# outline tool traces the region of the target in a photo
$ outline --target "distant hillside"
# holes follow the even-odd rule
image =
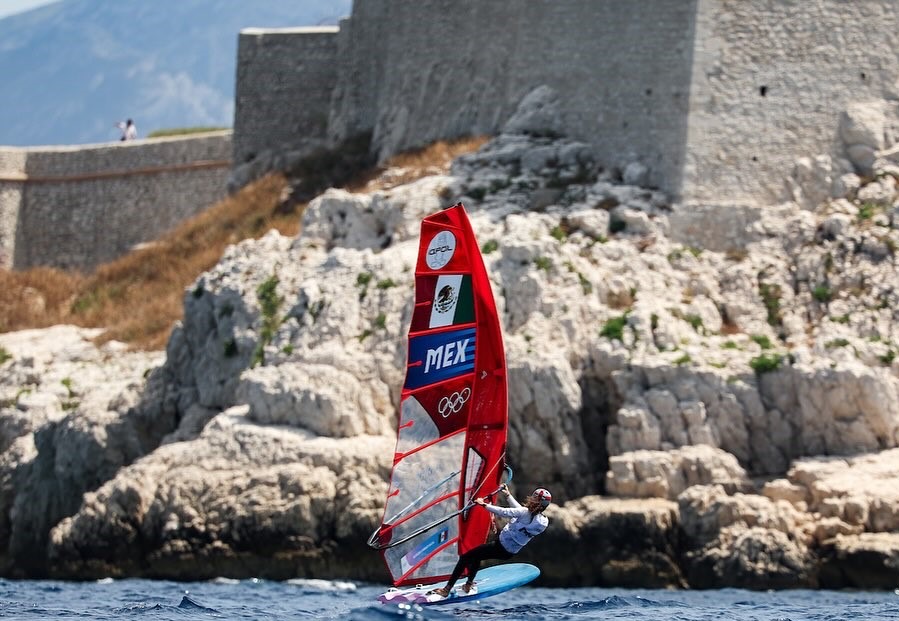
[[[0,20],[0,74],[4,83],[0,91],[0,145],[74,144],[115,140],[120,136],[114,122],[130,117],[136,121],[140,137],[160,128],[191,126],[232,126],[237,34],[243,27],[278,27],[333,24],[351,11],[352,0],[153,0],[67,0]]]

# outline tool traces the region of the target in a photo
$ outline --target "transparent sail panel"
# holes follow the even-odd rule
[[[402,454],[435,440],[439,437],[439,431],[428,413],[415,397],[409,396],[402,402],[399,425],[396,452]]]
[[[484,467],[484,460],[480,454],[472,448],[469,447],[465,481],[465,504],[469,504],[475,495],[483,495],[493,490],[480,490],[476,489],[477,482],[480,480]]]
[[[391,539],[396,540],[407,535],[428,522],[419,517],[409,518],[410,514],[423,508],[444,496],[451,495],[454,506],[453,511],[457,510],[459,503],[458,494],[461,482],[461,467],[465,434],[458,433],[419,451],[411,454],[402,459],[394,465],[390,491],[385,514],[384,525],[395,525]]]
[[[458,519],[452,518],[441,523],[404,543],[385,550],[385,558],[394,577],[399,578],[421,563],[420,567],[412,574],[417,576],[442,575],[451,571],[458,557],[457,546],[450,545],[440,553],[436,553],[443,546],[458,539]],[[418,527],[435,522],[439,522],[442,517],[457,510],[458,506],[458,498],[454,496],[429,508],[409,521],[416,523]]]

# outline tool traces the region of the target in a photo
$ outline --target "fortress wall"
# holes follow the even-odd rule
[[[194,215],[224,197],[231,160],[231,131],[223,131],[200,135],[77,147],[49,147],[0,150],[0,162],[8,160],[11,154],[24,158],[24,171],[16,182],[11,173],[0,170],[0,197],[12,196],[18,203],[13,243],[6,237],[0,251],[13,259],[5,267],[25,269],[41,264],[70,269],[88,269],[126,253],[136,244],[154,239],[188,217]]]
[[[726,197],[740,201],[776,201],[785,198],[783,180],[789,174],[797,157],[821,154],[844,155],[838,134],[839,116],[850,102],[899,98],[899,54],[896,47],[899,19],[897,2],[883,0],[796,2],[778,2],[770,0],[701,0],[689,113],[688,152],[683,175],[684,195],[696,201],[714,202]]]
[[[0,149],[0,269],[7,269],[12,267],[13,257],[15,250],[15,238],[24,185],[26,158],[26,150],[18,148]]]
[[[639,3],[599,0],[354,0],[352,15],[334,35],[331,58],[304,34],[284,34],[286,40],[252,45],[282,49],[275,59],[250,61],[250,41],[243,42],[238,75],[238,117],[235,124],[238,162],[267,147],[280,154],[302,149],[311,136],[321,137],[320,119],[328,117],[327,137],[331,145],[358,132],[372,131],[374,147],[381,161],[401,150],[463,135],[496,133],[528,92],[545,83],[559,94],[566,133],[593,146],[600,164],[616,169],[636,160],[650,167],[648,182],[686,204],[768,204],[786,199],[785,182],[797,158],[822,154],[844,155],[838,132],[841,113],[853,102],[889,99],[899,106],[899,58],[895,46],[899,17],[895,0],[784,2],[771,0],[643,0]],[[314,67],[324,67],[325,57],[334,59],[336,76],[321,77],[312,91],[302,89]],[[274,122],[276,130],[264,130],[265,124],[285,113],[286,101],[307,115],[295,124]]]
[[[369,0],[365,2],[354,2],[352,18],[341,20],[339,28],[337,62],[337,80],[330,106],[328,136],[331,144],[339,144],[342,140],[359,134],[372,132],[375,126],[378,108],[376,104],[380,97],[383,77],[389,73],[386,56],[386,47],[380,43],[387,40],[391,25],[387,17],[390,0]]]
[[[265,152],[280,154],[309,148],[323,144],[326,137],[331,98],[337,78],[336,70],[338,43],[338,28],[334,27],[283,29],[246,29],[239,33],[234,131],[234,163],[239,165],[249,162]]]
[[[350,36],[358,49],[354,55],[354,76],[365,73],[360,64],[380,54],[386,55],[375,98],[353,93],[353,88],[369,89],[343,77],[337,98],[345,110],[347,98],[374,109],[374,141],[382,159],[402,149],[419,146],[434,140],[469,134],[495,133],[511,115],[524,95],[543,83],[559,92],[569,135],[592,143],[601,162],[609,166],[621,166],[639,157],[652,168],[652,182],[670,189],[670,180],[677,177],[685,147],[686,124],[696,3],[649,0],[639,12],[631,4],[608,0],[420,0],[410,3],[381,0],[355,0]],[[378,21],[366,17],[377,8],[383,14]],[[371,111],[357,112],[357,118],[371,118]]]

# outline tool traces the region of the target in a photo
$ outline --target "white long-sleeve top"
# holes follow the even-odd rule
[[[483,505],[489,512],[500,517],[511,519],[502,530],[499,535],[500,544],[509,552],[513,554],[517,553],[535,536],[543,532],[549,524],[548,518],[541,513],[533,514],[519,503],[510,493],[508,497],[510,507],[502,507],[490,504]]]

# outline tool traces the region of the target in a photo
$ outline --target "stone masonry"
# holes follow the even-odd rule
[[[239,39],[237,65],[237,84],[242,87],[236,90],[234,133],[234,165],[241,165],[268,154],[282,154],[303,148],[310,149],[324,144],[327,133],[330,102],[335,87],[338,27],[316,27],[287,29],[263,29],[253,28],[242,30]]]
[[[198,213],[225,196],[228,172],[231,166],[231,130],[199,135],[96,145],[20,148],[10,147],[0,148],[0,268],[21,269],[42,265],[71,269],[88,269],[122,255],[137,244],[155,239],[186,218]]]
[[[899,60],[894,45],[899,15],[894,0],[775,2],[768,0],[648,0],[638,3],[600,0],[355,0],[351,17],[341,22],[339,33],[296,30],[272,36],[261,30],[241,37],[239,55],[242,68],[249,58],[269,59],[237,74],[236,163],[269,147],[276,157],[326,133],[331,145],[355,134],[372,132],[374,149],[381,158],[436,140],[472,134],[495,134],[525,95],[544,83],[560,94],[564,133],[591,144],[601,165],[622,170],[634,161],[648,168],[648,182],[683,203],[710,206],[768,204],[787,198],[784,181],[798,158],[824,154],[840,157],[844,147],[838,133],[839,114],[853,101],[879,101],[899,106]],[[245,135],[241,128],[254,127],[265,119],[278,119],[279,137]],[[272,86],[283,95],[273,99]]]

